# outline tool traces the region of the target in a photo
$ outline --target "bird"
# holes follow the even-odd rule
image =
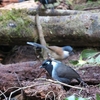
[[[38,0],[41,4],[44,4],[42,5],[46,8],[48,8],[44,5],[48,4],[52,4],[58,1],[56,0]],[[36,1],[38,1],[36,0],[34,0]]]
[[[57,46],[44,46],[35,42],[27,42],[27,44],[37,47],[39,47],[47,50],[48,51],[47,54],[49,52],[50,57],[57,60],[61,60],[65,59],[69,56],[70,56],[74,54],[73,48],[70,46],[59,47]]]
[[[53,79],[59,81],[63,83],[70,84],[73,79],[75,79],[82,85],[80,86],[84,86],[85,88],[86,84],[82,79],[78,73],[71,67],[67,65],[66,65],[60,61],[57,60],[47,59],[46,60],[45,59],[40,67],[41,68],[45,68],[45,69]]]

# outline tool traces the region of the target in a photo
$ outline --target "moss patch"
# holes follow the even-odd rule
[[[31,33],[31,31],[29,27],[30,27],[35,24],[31,21],[33,20],[30,20],[26,13],[22,10],[17,10],[13,9],[10,11],[7,10],[7,11],[2,10],[4,11],[1,11],[0,22],[0,28],[1,30],[0,31],[5,33],[6,31],[8,35],[9,34],[12,35],[9,33],[16,33],[16,35],[21,36],[22,35],[26,35],[23,33],[27,33],[27,34]]]
[[[84,10],[86,8],[95,7],[99,7],[100,5],[100,1],[96,1],[98,2],[89,2],[81,4],[75,4],[74,7],[75,10]]]

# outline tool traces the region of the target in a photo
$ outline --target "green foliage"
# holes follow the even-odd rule
[[[100,95],[98,94],[96,94],[96,100],[100,100]]]
[[[85,59],[90,58],[94,56],[98,53],[96,50],[90,49],[86,49],[82,51],[81,55],[82,59]]]
[[[81,66],[87,63],[85,62],[87,61],[79,60],[81,59],[77,60],[70,61],[70,63],[77,66]]]
[[[96,51],[98,50],[88,49],[86,49],[82,51],[78,60],[74,60],[69,62],[72,63],[74,65],[80,66],[86,64],[100,64],[100,54],[99,56],[100,52]]]
[[[0,32],[5,33],[10,33],[8,34],[12,33],[13,36],[13,33],[17,33],[18,36],[25,35],[27,35],[23,33],[27,32],[25,33],[30,34],[31,32],[30,28],[27,27],[31,27],[32,24],[33,26],[32,20],[27,16],[27,12],[24,10],[19,10],[21,9],[17,10],[13,9],[9,11],[7,10],[3,10],[1,11],[2,15],[0,17],[0,27],[2,31]],[[10,28],[9,30],[8,26],[10,22],[15,24],[17,26],[14,28]]]
[[[63,100],[91,100],[91,97],[87,98],[77,97],[74,95],[72,95],[68,97]],[[96,94],[96,100],[100,100],[100,94]]]
[[[2,10],[1,13],[2,11],[2,16],[0,16],[0,19],[2,19],[2,21],[5,20],[10,20],[8,19],[16,20],[16,18],[20,16],[24,16],[25,14],[24,9],[23,11],[21,10],[17,10],[13,9],[9,11],[7,10]]]
[[[92,0],[87,0],[90,1],[94,1]]]
[[[80,5],[81,4],[75,4],[74,7],[75,10],[85,10],[83,9],[87,8],[91,7],[89,8],[94,7],[99,7],[100,5],[100,1],[93,2],[91,1],[86,2],[88,3],[84,3]]]
[[[98,55],[95,60],[96,64],[100,64],[100,55]]]
[[[70,96],[63,100],[90,100],[85,98],[79,97],[75,97],[75,95],[71,95],[73,96]]]
[[[86,2],[94,2],[94,0],[89,0]]]
[[[66,2],[67,4],[72,5],[73,3],[72,4],[73,0],[66,0]]]

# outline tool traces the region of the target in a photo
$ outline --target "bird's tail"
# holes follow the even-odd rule
[[[37,47],[43,48],[46,49],[48,48],[44,46],[35,42],[27,42],[27,44]]]

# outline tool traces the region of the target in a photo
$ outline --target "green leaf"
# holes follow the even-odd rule
[[[96,64],[100,64],[100,55],[98,55],[95,59]]]
[[[72,1],[74,0],[66,0],[66,3],[72,5],[73,4]]]
[[[100,55],[98,56],[96,55],[100,53],[100,52],[96,51],[98,50],[88,49],[86,49],[82,51],[80,55],[79,60],[70,61],[70,63],[77,66],[81,66],[85,64],[100,64]],[[96,58],[96,56],[97,56],[97,57]]]
[[[82,60],[82,55],[80,55],[79,60]]]
[[[77,66],[81,66],[87,63],[86,61],[82,60],[72,60],[74,61],[70,61],[70,63]]]
[[[66,99],[71,100],[75,100],[75,95],[71,95],[73,96],[70,96]]]
[[[73,96],[70,96],[63,100],[88,100],[88,99],[80,97],[75,97],[75,95],[71,95]]]
[[[79,62],[76,60],[71,60],[70,63],[74,65],[77,65]]]
[[[82,58],[83,59],[87,59],[96,55],[97,54],[99,53],[95,50],[91,49],[86,49],[84,50],[83,50],[81,54]]]
[[[85,98],[79,97],[78,100],[88,100]]]
[[[100,100],[100,95],[98,94],[96,94],[96,100]]]
[[[91,59],[87,60],[87,63],[92,63],[90,64],[95,63],[95,59],[93,58],[89,58]]]
[[[87,63],[86,61],[82,60],[78,60],[79,64],[78,62],[78,65],[82,65],[81,66]]]

